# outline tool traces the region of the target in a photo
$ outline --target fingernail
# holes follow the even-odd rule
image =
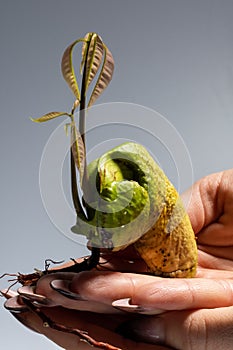
[[[68,280],[52,280],[50,284],[51,288],[55,290],[55,291],[68,298],[74,300],[82,300],[82,301],[86,300],[77,293],[71,292],[69,288],[70,286],[70,281]]]
[[[21,287],[17,290],[20,296],[34,303],[39,306],[53,306],[54,304],[51,300],[44,296],[39,294],[34,293],[34,287],[24,286],[22,287]]]
[[[138,305],[132,304],[130,298],[126,298],[122,299],[119,299],[112,302],[112,306],[117,309],[123,311],[127,312],[143,314],[148,315],[154,315],[159,314],[164,312],[164,310],[153,308],[148,308]]]
[[[162,317],[145,317],[141,316],[140,319],[136,319],[122,323],[115,331],[122,336],[126,338],[131,339],[137,342],[141,342],[157,344],[164,344],[165,340],[165,334],[164,321]]]
[[[19,295],[18,294],[16,291],[14,291],[9,289],[5,289],[0,291],[1,295],[7,299],[12,298]]]
[[[112,305],[113,307],[122,311],[132,312],[139,313],[143,310],[142,309],[139,305],[131,304],[131,299],[129,298],[125,298],[123,299],[119,299],[112,302]]]
[[[27,311],[28,311],[28,309],[26,305],[24,304],[23,303],[19,296],[17,295],[18,296],[10,297],[12,298],[6,300],[4,304],[4,306],[6,309],[12,313],[21,313]]]

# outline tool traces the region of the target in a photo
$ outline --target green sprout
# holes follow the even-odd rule
[[[73,204],[77,215],[84,215],[88,221],[91,216],[91,212],[90,208],[87,204],[91,199],[91,195],[88,184],[88,176],[86,160],[85,119],[86,109],[92,106],[108,85],[112,78],[114,67],[114,61],[111,53],[98,34],[94,33],[87,33],[84,38],[80,38],[67,47],[63,55],[61,63],[61,68],[63,76],[74,95],[75,99],[70,113],[64,112],[50,112],[36,119],[32,118],[33,122],[42,123],[63,116],[70,117],[70,123],[66,125],[66,132],[70,128],[71,145],[70,152],[71,176],[71,188]],[[79,88],[73,62],[73,50],[78,43],[82,43],[82,57],[80,65],[81,88]],[[74,114],[79,106],[79,127],[76,126]],[[83,198],[81,198],[78,189],[80,187],[83,194]],[[79,173],[79,184],[77,184],[77,176],[76,169]],[[87,93],[90,89],[89,97],[87,100]],[[92,83],[95,78],[94,87],[92,87]],[[86,210],[83,210],[83,205]]]

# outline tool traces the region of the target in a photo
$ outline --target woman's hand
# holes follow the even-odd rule
[[[144,343],[162,344],[164,349],[169,346],[175,349],[194,350],[222,348],[226,350],[232,348],[233,340],[232,326],[233,322],[233,190],[233,169],[224,172],[211,175],[199,180],[183,197],[185,202],[189,203],[187,209],[194,230],[197,236],[197,241],[199,249],[199,258],[197,278],[189,279],[164,279],[137,273],[145,271],[145,265],[134,253],[133,248],[104,258],[109,259],[108,264],[102,265],[102,271],[83,272],[78,274],[55,274],[43,277],[38,282],[36,292],[46,297],[47,307],[42,309],[49,314],[52,310],[57,310],[53,317],[66,324],[72,319],[72,326],[79,327],[84,314],[86,314],[85,322],[81,328],[89,331],[90,335],[104,341],[110,336],[110,343],[123,349],[131,350],[131,348],[144,349],[160,349],[155,345],[148,345]],[[37,322],[35,328],[51,338],[55,331],[42,329]],[[55,305],[62,305],[64,309],[48,308]],[[101,327],[102,332],[96,332],[96,327]],[[114,318],[108,314],[115,313]],[[55,341],[62,346],[58,341],[59,335]],[[65,347],[70,350],[76,347]],[[129,337],[135,341],[128,341]]]
[[[55,343],[65,349],[72,350],[102,349],[111,350],[119,350],[123,349],[132,350],[163,350],[168,348],[165,346],[153,345],[135,340],[131,340],[126,338],[118,332],[122,323],[133,318],[134,316],[119,310],[106,303],[92,301],[82,297],[78,293],[69,291],[69,286],[77,274],[71,273],[57,273],[42,277],[38,282],[36,292],[33,288],[25,286],[18,289],[18,292],[8,291],[2,292],[8,300],[5,304],[7,309],[11,311],[13,316],[20,322],[30,329],[47,337]]]

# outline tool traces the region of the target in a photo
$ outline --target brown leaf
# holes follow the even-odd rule
[[[114,60],[112,55],[108,48],[103,44],[104,46],[104,58],[100,74],[99,75],[98,79],[94,88],[91,95],[88,105],[89,108],[96,100],[101,94],[111,81],[114,69]]]
[[[84,40],[85,39],[78,39],[68,46],[65,51],[62,58],[61,67],[63,76],[69,86],[77,99],[80,100],[80,93],[76,78],[72,61],[72,55],[74,46],[78,43]]]
[[[103,43],[100,37],[95,33],[88,33],[85,37],[86,42],[84,42],[82,50],[82,57],[81,70],[83,66],[85,61],[87,61],[86,68],[86,90],[95,76],[99,68],[102,61],[104,46],[103,48]]]

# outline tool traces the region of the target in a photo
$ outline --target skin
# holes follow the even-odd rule
[[[233,169],[207,176],[194,184],[192,188],[183,195],[183,200],[186,204],[188,214],[197,237],[198,249],[198,266],[196,278],[188,279],[167,279],[132,272],[143,272],[145,266],[130,246],[123,252],[118,252],[112,257],[105,256],[106,259],[110,258],[109,264],[102,266],[102,271],[83,272],[78,274],[54,274],[41,278],[37,286],[36,292],[46,296],[51,302],[50,306],[59,305],[59,306],[42,308],[44,312],[50,314],[52,318],[82,329],[88,330],[92,337],[106,341],[125,350],[141,349],[146,350],[168,349],[197,350],[209,350],[221,348],[225,350],[232,349],[233,337],[232,327],[233,321],[233,193],[232,185],[233,181]],[[90,345],[83,343],[77,344],[77,337],[70,335],[66,336],[50,329],[42,327],[41,321],[30,312],[16,314],[19,321],[32,327],[36,331],[45,335],[59,345],[67,349],[89,349]],[[53,280],[59,280],[60,285],[68,285],[71,291],[80,295],[85,301],[68,299],[51,288],[49,283]],[[133,313],[131,307],[122,311],[112,307],[112,302],[123,298],[131,298],[131,303],[140,306]],[[123,338],[113,330],[124,322],[128,333]],[[109,318],[109,313],[114,313],[114,317]],[[150,316],[141,314],[142,312],[150,314]],[[128,259],[134,260],[133,265]],[[92,311],[91,317],[88,311]]]

